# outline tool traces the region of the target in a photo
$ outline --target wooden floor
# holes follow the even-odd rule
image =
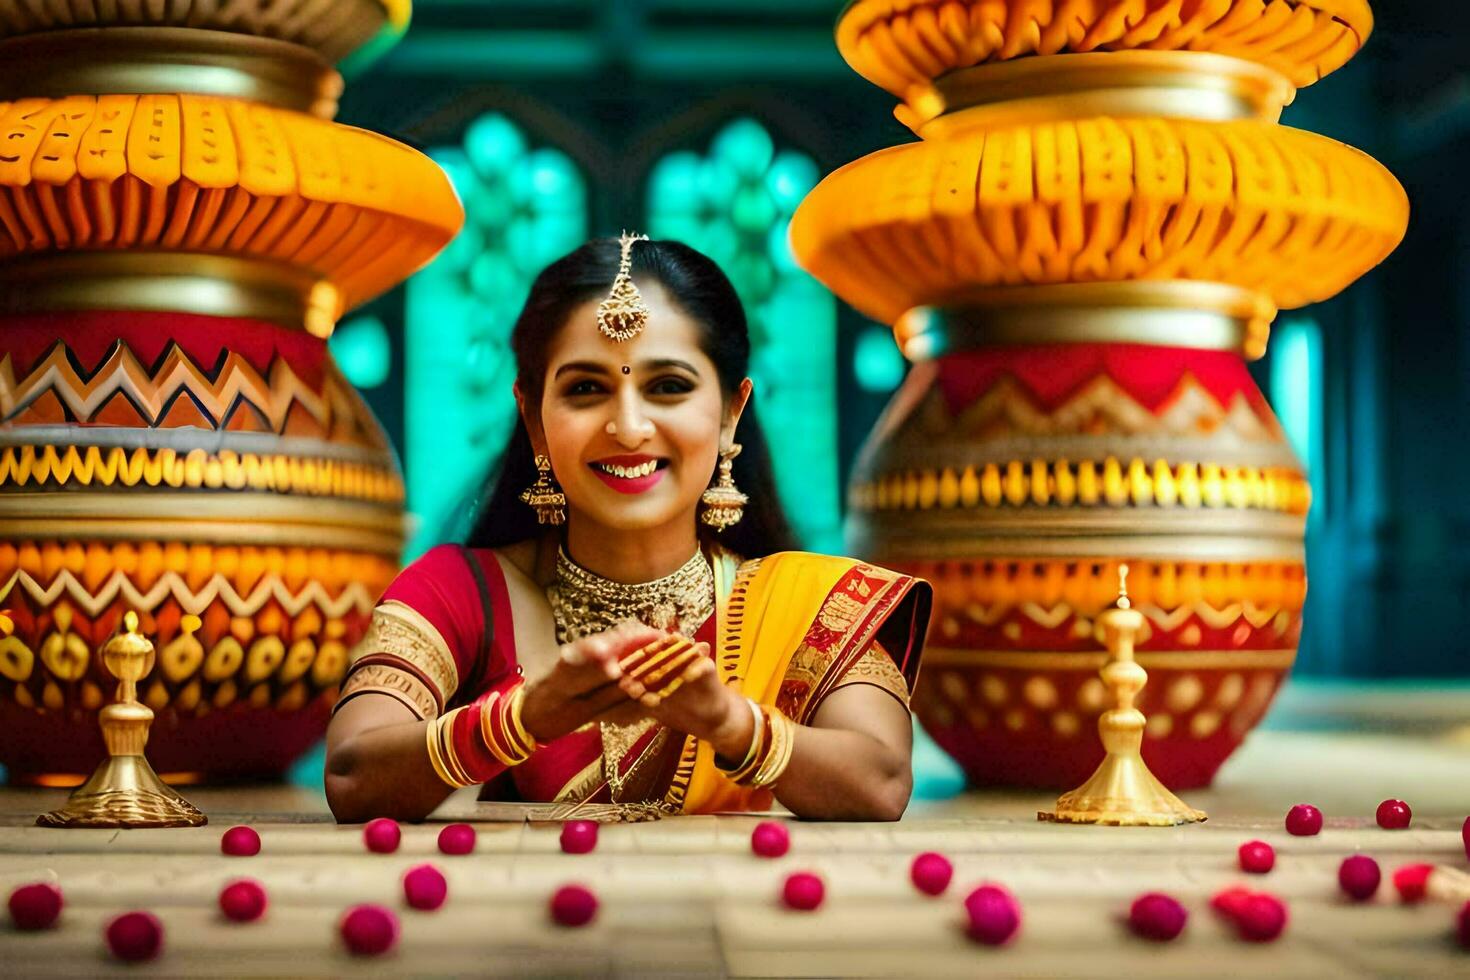
[[[389,856],[365,853],[358,828],[333,825],[320,796],[298,788],[197,789],[187,794],[211,816],[208,828],[170,831],[53,831],[28,825],[64,799],[63,791],[0,789],[0,893],[26,881],[50,877],[62,884],[68,905],[58,930],[25,935],[0,925],[0,976],[168,976],[941,976],[1470,976],[1470,954],[1453,945],[1451,907],[1396,905],[1387,882],[1374,902],[1358,907],[1339,899],[1335,871],[1342,857],[1359,851],[1378,858],[1387,876],[1399,863],[1430,861],[1465,866],[1459,827],[1470,806],[1470,744],[1465,730],[1442,724],[1404,734],[1260,731],[1208,791],[1188,796],[1212,815],[1206,825],[1163,830],[1059,827],[1034,822],[1046,794],[976,793],[915,806],[898,824],[792,824],[793,851],[778,861],[749,854],[750,817],[691,817],[639,825],[605,826],[596,852],[575,857],[559,853],[555,826],[481,822],[478,852],[465,858],[438,855],[434,842],[440,824],[484,815],[464,794],[449,800],[429,825],[406,827],[402,850]],[[1235,940],[1207,909],[1209,895],[1244,878],[1235,869],[1235,848],[1253,836],[1277,845],[1277,870],[1251,882],[1289,901],[1292,922],[1280,942],[1260,947]],[[963,895],[984,879],[1009,885],[1025,906],[1023,933],[1000,951],[971,944],[961,932]],[[369,900],[399,908],[404,932],[396,953],[377,960],[353,959],[341,949],[334,926],[344,907]],[[153,965],[132,969],[108,961],[99,934],[109,916],[135,907],[155,911],[167,926],[166,951]],[[1171,892],[1189,907],[1191,921],[1180,940],[1160,947],[1131,938],[1118,918],[1134,896],[1151,889]],[[263,922],[240,926],[223,921],[214,902],[224,881],[247,874],[266,883],[273,903]],[[574,880],[594,887],[604,903],[595,924],[575,931],[551,925],[544,908],[554,887]],[[450,900],[435,914],[404,909],[399,880],[405,868],[431,859],[449,877]],[[923,898],[907,882],[908,861],[924,849],[948,853],[958,872],[948,895]],[[785,872],[814,869],[827,880],[828,902],[815,913],[785,912],[775,899]],[[1284,810],[1306,799],[1327,813],[1327,829],[1317,838],[1289,838],[1281,828]],[[241,821],[255,825],[264,840],[261,856],[224,858],[217,847],[221,831]],[[1390,833],[1373,826],[1374,806],[1391,795],[1415,806],[1414,828]],[[1447,713],[1470,721],[1463,697]]]

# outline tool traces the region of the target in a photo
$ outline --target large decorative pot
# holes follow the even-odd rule
[[[8,610],[0,647],[0,760],[15,781],[65,782],[88,774],[104,753],[95,714],[112,690],[98,653],[126,610],[135,610],[159,655],[139,694],[158,714],[147,751],[158,771],[200,778],[276,775],[320,736],[351,646],[364,632],[373,602],[396,570],[402,539],[403,484],[390,448],[369,411],[333,363],[324,343],[341,312],[385,290],[431,258],[456,232],[463,214],[445,175],[426,157],[391,140],[330,122],[340,81],[327,58],[343,54],[407,6],[363,0],[288,5],[261,0],[253,4],[168,5],[98,4],[85,19],[50,22],[78,5],[0,4],[0,175],[0,606]]]
[[[852,67],[905,100],[896,112],[922,139],[857,160],[826,178],[803,203],[792,224],[793,250],[807,269],[867,315],[893,324],[902,350],[917,363],[864,448],[850,486],[852,548],[934,580],[938,605],[915,705],[923,725],[976,782],[1069,788],[1084,780],[1102,758],[1095,725],[1104,701],[1094,617],[1117,597],[1118,565],[1130,565],[1129,591],[1146,620],[1137,658],[1151,675],[1139,705],[1150,718],[1143,752],[1152,770],[1172,788],[1204,785],[1263,715],[1296,654],[1305,589],[1303,540],[1310,487],[1244,360],[1262,355],[1276,309],[1318,301],[1339,291],[1389,254],[1407,227],[1407,201],[1397,181],[1371,158],[1331,140],[1277,125],[1281,109],[1301,86],[1344,63],[1372,27],[1366,3],[1124,3],[1076,5],[1003,2],[853,0],[838,25],[838,43]]]

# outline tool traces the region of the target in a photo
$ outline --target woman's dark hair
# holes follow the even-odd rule
[[[724,397],[731,398],[747,374],[750,346],[746,314],[730,281],[710,258],[675,240],[638,241],[631,250],[631,271],[635,281],[660,283],[671,300],[701,326],[701,348],[714,363]],[[619,269],[621,250],[618,239],[593,239],[545,268],[536,279],[511,335],[521,393],[530,405],[540,405],[550,342],[580,304],[607,294]],[[717,540],[746,559],[796,547],[778,498],[768,448],[756,416],[753,395],[742,416],[737,437],[743,448],[733,465],[734,483],[750,497],[741,521],[719,534]],[[518,499],[521,491],[536,481],[532,444],[518,412],[515,429],[499,464],[499,473],[477,505],[467,543],[472,547],[499,547],[538,537],[546,531],[532,509]]]

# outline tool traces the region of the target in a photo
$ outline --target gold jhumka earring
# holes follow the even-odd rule
[[[699,516],[702,522],[720,531],[739,522],[743,516],[743,510],[749,498],[735,486],[732,475],[733,459],[741,453],[742,445],[733,443],[728,450],[721,450],[717,477],[715,483],[704,491],[701,497],[704,508]]]
[[[597,322],[600,330],[604,335],[617,342],[627,341],[638,335],[646,325],[649,311],[631,277],[631,250],[634,242],[650,240],[646,235],[625,232],[620,236],[621,256],[619,270],[612,286],[611,293],[598,307]]]
[[[536,511],[539,524],[559,525],[565,522],[566,516],[565,511],[566,497],[551,478],[551,464],[547,455],[535,454],[535,464],[539,474],[535,483],[520,494],[520,499]]]

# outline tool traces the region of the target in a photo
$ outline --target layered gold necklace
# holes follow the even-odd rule
[[[546,589],[556,625],[558,643],[564,643],[611,628],[630,619],[660,630],[675,630],[691,638],[715,610],[715,586],[712,568],[702,551],[698,551],[674,573],[647,583],[623,584],[598,575],[573,562],[564,549],[558,555],[555,581]],[[644,759],[655,754],[663,740],[657,737],[625,777],[619,769],[623,758],[654,723],[650,720],[627,726],[600,722],[604,772],[613,801],[619,803],[624,783]]]

